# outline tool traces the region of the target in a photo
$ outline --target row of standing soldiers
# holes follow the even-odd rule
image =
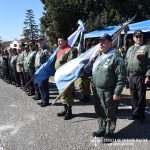
[[[43,39],[39,39],[37,42],[33,41],[29,43],[23,43],[21,44],[19,49],[13,48],[14,49],[5,50],[0,53],[0,77],[6,81],[7,83],[12,84],[23,89],[27,92],[28,96],[36,95],[32,98],[35,100],[38,100],[42,98],[42,102],[43,106],[48,104],[49,102],[49,83],[47,78],[40,87],[31,81],[29,85],[24,89],[24,86],[33,78],[35,73],[41,65],[48,61],[52,53],[52,50],[50,50]],[[78,80],[79,86],[79,88],[81,92],[81,96],[80,100],[85,102],[89,101],[89,97],[91,92],[90,89],[90,78],[87,76],[83,76]],[[76,50],[74,50],[74,56],[72,57],[77,57],[77,54],[78,55]]]
[[[37,42],[33,41],[32,41],[29,43],[23,43],[21,44],[19,49],[14,48],[12,49],[2,51],[0,55],[0,77],[8,83],[11,84],[15,85],[16,87],[20,87],[23,89],[24,86],[33,78],[35,73],[42,64],[46,62],[49,58],[52,52],[48,49],[43,39],[39,39]],[[27,92],[28,96],[37,95],[33,98],[36,99],[41,99],[40,89],[38,88],[39,87],[32,82],[34,81],[30,82],[29,86],[24,89]],[[48,93],[46,98],[45,96],[45,100],[49,101],[49,97]],[[47,85],[47,90],[48,88],[48,83]]]

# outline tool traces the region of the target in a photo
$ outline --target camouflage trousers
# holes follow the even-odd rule
[[[91,93],[90,84],[90,78],[86,76],[82,77],[78,79],[79,89],[81,93],[82,96],[85,97],[89,97]]]
[[[72,93],[75,87],[73,82],[68,89],[64,92],[60,98],[63,104],[67,104],[68,106],[72,106],[74,103],[73,94]]]

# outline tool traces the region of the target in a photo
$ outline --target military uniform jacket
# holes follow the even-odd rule
[[[48,61],[49,58],[51,54],[50,54],[49,50],[45,49],[44,50],[42,49],[38,49],[40,50],[36,53],[35,60],[35,68],[36,70],[43,64]]]
[[[64,52],[59,55],[58,54],[56,60],[55,65],[55,69],[57,69],[64,64],[70,60],[74,58],[74,53],[68,44],[65,48],[59,50],[57,54],[62,51],[64,50]]]
[[[24,52],[23,56],[24,54],[23,67],[25,72],[28,72],[28,64],[27,64],[29,53],[25,52]]]
[[[17,60],[18,55],[12,55],[10,62],[10,66],[12,70],[16,70],[16,66]]]
[[[120,95],[123,89],[126,77],[126,70],[124,61],[116,51],[115,53],[99,64],[92,73],[92,82],[95,88],[100,91],[114,91],[114,94],[119,95]]]
[[[18,55],[17,60],[17,65],[16,63],[17,72],[23,72],[23,64],[24,56],[24,52],[23,51]]]
[[[134,75],[143,75],[150,76],[150,46],[146,45],[138,46],[134,45],[130,47],[127,52],[126,56],[127,72]],[[142,54],[141,57],[136,56],[140,53]]]
[[[2,68],[3,59],[1,53],[0,56],[0,68]]]
[[[3,61],[2,65],[3,69],[8,69],[8,57],[10,56],[6,55],[4,55],[2,56],[3,60],[2,63]]]
[[[30,51],[27,58],[27,66],[28,70],[34,70],[35,69],[35,65],[34,67],[35,63],[35,59],[36,53],[38,51]]]

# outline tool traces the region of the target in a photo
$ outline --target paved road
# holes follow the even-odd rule
[[[86,104],[82,103],[75,99],[75,105],[73,108],[73,112],[75,116],[72,120],[64,121],[63,118],[59,118],[56,116],[57,112],[61,110],[62,106],[60,102],[57,102],[54,106],[50,106],[43,108],[36,104],[41,101],[34,101],[32,97],[28,97],[22,90],[11,85],[6,84],[4,81],[0,80],[0,150],[106,150],[104,149],[111,150],[149,150],[150,144],[150,121],[149,108],[150,100],[147,100],[147,118],[144,124],[140,124],[140,123],[136,121],[132,121],[127,119],[131,112],[131,108],[129,105],[130,96],[129,98],[129,91],[125,89],[122,96],[121,105],[119,106],[117,126],[115,132],[115,138],[108,144],[104,144],[101,142],[101,138],[93,138],[91,135],[92,132],[98,129],[98,126],[92,103],[92,101]],[[51,89],[50,93],[51,101],[58,95],[55,85],[51,84]],[[148,90],[148,98],[150,97]]]

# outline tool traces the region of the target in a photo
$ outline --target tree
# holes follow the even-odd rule
[[[140,21],[145,20],[150,18],[150,1],[148,0],[142,0],[144,1],[138,0],[119,0],[121,1],[115,0],[54,0],[41,0],[41,1],[44,5],[44,9],[45,11],[41,19],[41,32],[49,37],[50,41],[54,43],[56,39],[57,35],[65,33],[68,37],[77,27],[77,21],[80,19],[84,21],[85,22],[86,20],[86,30],[89,31],[102,28],[106,26],[122,24],[123,23],[130,18],[137,14],[137,16],[134,21]]]
[[[51,0],[42,0],[42,1],[44,5],[45,13],[44,13],[42,18],[41,19],[41,32],[46,35],[49,36],[50,41],[53,43],[55,43],[58,36],[58,35],[63,34],[64,34],[67,36],[69,36],[77,27],[77,23],[80,18],[82,18],[83,19],[86,14],[84,14],[84,10],[82,10],[82,5],[76,1],[72,0],[71,1],[65,0],[59,0],[55,1]]]
[[[33,10],[31,9],[27,10],[25,11],[27,11],[26,14],[26,18],[24,22],[25,28],[24,26],[23,33],[23,34],[26,40],[27,39],[34,40],[38,38],[39,36],[39,32],[38,25],[36,25],[36,23],[34,19],[34,17]]]

